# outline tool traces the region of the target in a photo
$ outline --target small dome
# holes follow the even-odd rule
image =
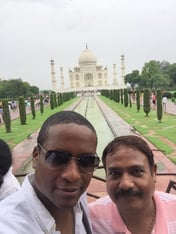
[[[96,57],[95,56],[92,52],[92,51],[87,48],[86,48],[80,56],[79,59],[79,65],[83,65],[90,64],[88,65],[92,64],[90,65],[96,65],[97,61]]]

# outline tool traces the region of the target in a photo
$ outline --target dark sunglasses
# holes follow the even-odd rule
[[[83,173],[89,173],[93,172],[96,168],[98,168],[100,161],[99,157],[95,154],[82,154],[78,156],[80,157],[73,157],[71,153],[61,150],[48,150],[38,143],[38,145],[45,153],[45,160],[49,168],[54,170],[63,168],[67,166],[69,162],[73,159],[75,160],[79,168],[79,171]]]

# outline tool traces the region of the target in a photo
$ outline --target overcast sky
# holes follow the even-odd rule
[[[60,66],[63,66],[64,72],[64,77],[68,79],[68,69],[73,67],[78,64],[78,59],[87,44],[89,49],[93,51],[97,58],[98,64],[107,65],[109,70],[109,76],[112,76],[111,72],[113,63],[117,65],[117,75],[120,76],[120,58],[121,54],[125,55],[126,74],[136,69],[141,70],[145,62],[152,60],[156,60],[161,61],[165,60],[171,63],[176,63],[176,0],[0,0],[0,79],[12,79],[20,78],[31,85],[35,85],[41,89],[51,89],[51,81],[50,60],[51,58],[55,60],[56,77],[59,78],[59,72]]]

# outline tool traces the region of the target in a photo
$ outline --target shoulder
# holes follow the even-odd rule
[[[1,200],[5,198],[15,192],[19,190],[20,189],[20,185],[18,181],[14,175],[12,174],[7,173],[9,174],[4,176],[4,180],[2,185],[0,189],[0,200]]]
[[[155,199],[159,199],[160,201],[165,203],[174,202],[176,203],[176,195],[164,192],[158,191],[156,191],[154,195]]]
[[[0,202],[0,234],[4,234],[11,233],[9,234],[30,233],[37,233],[39,234],[41,229],[39,222],[41,223],[40,218],[45,221],[46,211],[44,214],[40,208],[40,203],[35,201],[35,197],[31,197],[33,196],[29,190],[27,195],[23,188],[20,189],[20,190],[10,195]],[[35,209],[33,208],[36,207]]]
[[[25,200],[23,194],[21,190],[20,190],[16,192],[3,199],[0,203],[0,208],[1,212],[0,213],[0,217],[2,216],[11,215],[18,212],[18,209],[20,212],[23,206],[24,208],[25,204]]]
[[[163,212],[168,214],[170,217],[171,213],[176,219],[176,212],[175,214],[176,206],[176,195],[171,194],[164,192],[155,192],[154,197],[157,209],[160,210],[161,214]]]
[[[31,209],[31,202],[33,199],[32,189],[31,188],[31,192],[29,188],[27,190],[27,186],[23,186],[19,188],[19,190],[10,195],[3,199],[0,203],[0,211],[1,209],[0,216],[0,222],[5,216],[5,219],[9,220],[14,219],[15,221],[17,217],[18,220],[18,216],[20,218],[26,217],[29,212]]]
[[[157,212],[156,219],[156,229],[159,231],[156,233],[172,233],[171,229],[172,230],[176,230],[176,211],[175,213],[176,207],[176,195],[171,194],[163,192],[155,192],[154,196],[156,207]],[[167,232],[166,230],[167,228]]]
[[[12,233],[10,234],[17,233],[21,233],[19,232],[20,228],[22,222],[25,226],[24,220],[26,219],[28,213],[27,210],[27,203],[26,203],[22,193],[20,192],[22,191],[18,191],[10,195],[4,199],[0,202],[0,211],[1,209],[0,216],[0,226],[1,228],[0,233]],[[18,230],[17,232],[14,230]]]

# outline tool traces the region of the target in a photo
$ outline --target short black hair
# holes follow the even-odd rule
[[[115,152],[118,148],[119,147],[123,145],[124,146],[125,146],[136,149],[141,152],[147,157],[149,164],[150,170],[154,165],[154,158],[153,153],[146,141],[144,140],[140,137],[133,135],[124,135],[126,136],[121,136],[117,137],[108,144],[103,151],[102,158],[103,165],[106,170],[106,160],[107,154],[109,154]]]
[[[47,140],[48,135],[48,131],[49,127],[59,124],[61,124],[74,123],[79,125],[83,125],[87,127],[93,131],[96,135],[97,136],[95,129],[91,123],[83,116],[75,111],[65,110],[66,111],[61,111],[54,114],[47,118],[43,124],[39,132],[37,139],[37,143],[42,144]]]
[[[12,154],[10,149],[8,145],[4,140],[0,139],[0,173],[1,177],[0,182],[0,187],[3,182],[3,179],[2,179],[5,174],[7,173],[9,169],[12,164]]]

